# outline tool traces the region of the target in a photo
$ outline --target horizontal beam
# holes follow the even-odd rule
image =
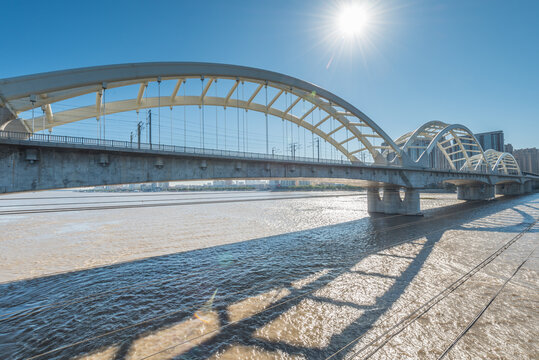
[[[285,114],[289,113],[292,108],[302,99],[298,96],[296,100],[284,111]]]
[[[315,127],[318,127],[332,116],[329,114],[326,116],[315,125]]]
[[[318,106],[319,105],[314,105],[311,109],[306,112],[306,113],[299,119],[303,121],[306,117],[314,111]]]
[[[271,107],[277,100],[282,94],[284,91],[282,88],[268,104],[267,107],[270,108],[271,108]]]
[[[346,125],[342,124],[336,128],[328,133],[328,136],[330,136],[338,131],[343,128],[344,128],[344,126]]]
[[[225,99],[224,106],[226,106],[228,102],[234,91],[235,91],[239,84],[239,80],[236,80],[236,81],[232,87],[227,94],[226,98]]]
[[[253,100],[262,88],[264,86],[263,84],[259,84],[257,88],[255,90],[251,96],[248,100],[247,104],[249,105]]]
[[[350,137],[349,138],[344,140],[345,141],[343,141],[338,144],[342,145],[356,138],[355,135]]]
[[[213,78],[210,78],[206,85],[203,89],[201,96],[202,101],[205,97],[214,80]]]
[[[184,79],[179,78],[176,83],[172,93],[171,95],[171,99],[174,100],[180,88],[180,87],[184,80]]]

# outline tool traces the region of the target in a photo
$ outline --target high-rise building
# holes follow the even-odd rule
[[[474,135],[482,147],[484,151],[491,149],[502,152],[504,151],[504,134],[502,130],[495,131],[475,134]]]
[[[513,151],[513,155],[517,161],[520,167],[521,171],[535,174],[539,175],[539,149],[535,148],[527,148],[525,149],[517,149]]]

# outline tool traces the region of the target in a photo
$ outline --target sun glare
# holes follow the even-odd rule
[[[343,7],[340,12],[338,19],[338,26],[341,32],[345,36],[359,36],[363,34],[365,30],[368,26],[370,19],[370,15],[368,9],[364,6],[360,6],[356,4],[351,4]]]

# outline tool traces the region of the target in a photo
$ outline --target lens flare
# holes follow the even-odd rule
[[[343,6],[338,17],[338,27],[341,33],[345,36],[358,36],[362,34],[368,26],[370,21],[370,15],[367,7],[354,4],[348,4],[350,5]]]

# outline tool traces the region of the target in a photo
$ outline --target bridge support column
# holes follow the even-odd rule
[[[505,184],[500,184],[496,185],[496,194],[501,195],[520,195],[524,193],[525,193],[525,185],[517,183],[509,183]]]
[[[383,213],[383,211],[384,207],[379,195],[379,189],[377,188],[367,188],[367,208],[369,213]]]
[[[420,204],[419,191],[415,189],[405,189],[405,196],[402,201],[400,197],[400,191],[398,187],[383,187],[383,197],[380,198],[378,188],[371,188],[367,189],[368,212],[373,213],[395,214],[410,215],[421,215],[420,208]]]
[[[461,185],[457,186],[457,198],[461,200],[487,200],[495,198],[495,185],[482,184],[480,185]]]

